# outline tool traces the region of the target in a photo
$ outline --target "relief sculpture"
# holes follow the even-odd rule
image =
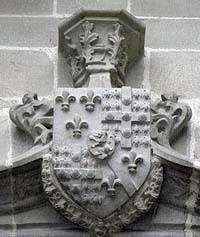
[[[187,125],[191,118],[192,113],[189,106],[178,101],[178,97],[174,94],[170,95],[162,95],[160,100],[151,103],[151,95],[149,89],[139,88],[132,88],[125,85],[125,77],[128,64],[142,55],[144,48],[144,35],[145,29],[142,23],[125,12],[114,12],[110,16],[105,13],[96,13],[92,11],[87,14],[83,12],[74,26],[74,17],[59,28],[59,50],[64,55],[71,68],[71,75],[75,88],[58,88],[55,93],[54,101],[46,100],[39,100],[36,94],[26,94],[23,98],[23,104],[11,108],[10,117],[16,125],[32,137],[35,145],[39,143],[43,146],[49,144],[48,148],[42,155],[42,168],[41,173],[43,188],[49,201],[55,209],[67,219],[79,225],[89,231],[90,235],[96,237],[111,237],[114,233],[119,232],[127,225],[135,222],[155,204],[160,194],[163,180],[163,160],[188,167],[192,167],[191,163],[185,156],[174,150],[171,144]]]

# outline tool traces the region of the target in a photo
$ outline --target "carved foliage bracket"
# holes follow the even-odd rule
[[[37,94],[25,94],[22,100],[23,104],[15,106],[10,109],[10,117],[11,119],[16,125],[18,127],[28,134],[33,138],[35,144],[39,143],[46,144],[50,141],[52,137],[53,115],[53,108],[51,102],[45,99],[41,100],[42,101],[38,100],[38,98]]]
[[[152,104],[151,109],[151,124],[152,122],[151,131],[151,138],[160,145],[170,148],[173,141],[180,133],[185,126],[186,126],[192,115],[192,112],[189,106],[183,103],[178,103],[178,98],[179,97],[174,94],[170,95],[163,94],[161,97],[162,100],[158,100],[154,103]]]
[[[144,40],[145,28],[142,23],[125,11],[85,11],[81,10],[78,14],[67,20],[59,27],[59,48],[61,53],[66,57],[71,69],[71,73],[73,81],[75,87],[80,87],[87,86],[90,79],[90,74],[102,72],[109,72],[112,85],[119,87],[125,84],[125,76],[127,67],[129,63],[134,61],[143,54],[144,46]]]

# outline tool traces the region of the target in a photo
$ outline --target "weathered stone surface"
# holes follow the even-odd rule
[[[52,47],[57,45],[57,27],[58,23],[60,20],[55,18],[41,17],[36,18],[28,17],[1,17],[0,20],[0,30],[1,34],[0,41],[0,45],[7,46],[19,46],[24,47],[28,46],[32,47],[36,46],[41,47]]]
[[[34,228],[34,237],[72,237],[89,237],[89,234],[80,230],[69,230],[66,228],[62,227],[58,227],[58,229],[56,225],[49,224],[44,228]],[[19,228],[16,232],[16,237],[32,237],[33,231],[33,229],[22,228],[20,225]]]
[[[122,10],[114,11],[101,11],[93,10],[87,11],[81,10],[75,15],[62,23],[59,28],[59,50],[66,58],[71,67],[71,71],[74,87],[80,87],[84,86],[93,87],[110,87],[111,85],[115,87],[121,87],[125,82],[126,70],[128,66],[142,56],[144,52],[144,45],[145,27],[142,22],[128,14],[128,12]],[[106,81],[106,76],[101,76],[103,72],[107,72],[109,76]],[[72,27],[75,21],[76,22],[75,27]],[[94,18],[97,18],[96,22],[94,22]],[[97,20],[101,18],[101,21]]]
[[[113,237],[185,237],[184,231],[182,230],[177,230],[173,231],[167,230],[167,234],[166,236],[166,231],[162,231],[162,230],[160,231],[142,231],[128,232],[117,234]]]
[[[9,214],[1,215],[0,216],[0,235],[2,230],[3,225],[12,225],[13,217],[12,213]]]
[[[164,166],[164,178],[160,198],[161,202],[167,205],[171,206],[175,209],[179,209],[179,208],[183,210],[187,208],[187,203],[190,196],[191,195],[190,190],[190,184],[191,184],[190,180],[192,173],[192,169],[186,169],[185,167],[172,164],[168,163],[167,162]],[[176,192],[173,191],[176,190]]]
[[[188,128],[184,128],[182,132],[175,140],[172,145],[173,148],[182,154],[186,155],[188,158],[189,160],[190,154],[190,143],[191,133],[191,129],[189,126]]]
[[[10,107],[21,102],[21,98],[15,98],[17,99],[13,98],[0,97],[0,110],[7,108],[11,108]]]
[[[70,223],[67,223],[62,216],[57,211],[52,208],[48,202],[42,207],[40,207],[28,210],[25,212],[18,213],[14,215],[14,220],[17,225],[26,224],[48,224],[52,223],[63,224],[70,227],[74,227],[74,225]],[[28,218],[27,219],[27,214],[30,217]]]
[[[15,124],[14,126],[13,124],[11,128],[12,136],[12,152],[11,157],[12,155],[12,160],[17,156],[25,152],[33,146],[33,142],[30,136],[21,130],[22,129],[16,128]]]
[[[189,0],[191,1],[185,0],[167,0],[169,1],[161,0],[132,0],[130,1],[131,7],[131,12],[133,15],[140,16],[158,16],[165,17],[163,16],[170,17],[198,17],[200,16],[199,7],[200,9],[200,4],[199,0]]]
[[[10,136],[10,129],[9,127],[10,125],[8,111],[9,110],[5,109],[0,111],[0,155],[0,166],[3,165],[5,165],[6,161],[7,163],[9,159],[10,145],[11,147]]]
[[[59,189],[55,194],[55,186],[52,190],[51,181],[48,177],[51,171],[45,170],[45,166],[48,156],[44,156],[43,169],[43,183],[48,195],[50,190],[52,196],[51,201],[56,200],[55,210],[49,205],[45,207],[46,201],[44,195],[41,203],[39,198],[34,202],[34,198],[43,194],[41,176],[41,164],[34,168],[31,163],[12,170],[12,177],[8,175],[8,179],[2,182],[2,176],[0,176],[1,180],[0,185],[0,216],[5,205],[13,204],[10,207],[13,212],[12,218],[6,214],[4,221],[0,221],[0,236],[5,237],[9,237],[9,229],[13,229],[12,237],[47,237],[72,237],[85,236],[89,237],[88,233],[82,231],[78,226],[72,225],[59,214],[56,210],[69,207],[69,214],[74,208],[66,205],[60,197]],[[152,206],[147,215],[142,215],[138,222],[128,226],[123,232],[112,236],[121,237],[181,237],[185,236],[184,231],[187,227],[185,223],[188,216],[188,200],[191,201],[191,211],[194,203],[190,197],[192,196],[191,191],[196,191],[191,189],[191,170],[193,169],[170,164],[176,161],[176,157],[169,162],[165,161],[166,157],[160,157],[163,159],[164,173],[164,182],[162,188],[162,193],[159,200]],[[3,108],[8,106],[7,101],[11,102],[12,96],[21,96],[25,93],[27,88],[37,92],[40,95],[51,95],[53,87],[53,73],[52,64],[45,53],[38,52],[28,52],[28,47],[36,46],[47,47],[55,46],[57,44],[50,42],[49,33],[49,29],[41,30],[35,30],[33,39],[31,39],[31,31],[33,30],[30,26],[30,32],[27,31],[28,26],[24,26],[27,34],[23,36],[23,23],[20,30],[17,30],[17,37],[13,36],[11,30],[6,37],[10,36],[11,40],[8,45],[21,46],[26,46],[26,51],[5,51],[0,63],[1,74],[4,81],[0,83],[4,88],[0,90],[2,96],[6,96],[8,100],[4,101],[0,104]],[[199,98],[198,91],[195,87],[199,86],[198,79],[199,70],[197,65],[199,64],[198,53],[186,52],[182,53],[178,52],[152,52],[152,58],[151,65],[149,65],[149,57],[143,58],[136,63],[134,67],[131,66],[126,79],[126,83],[134,87],[140,87],[148,85],[149,76],[156,93],[171,92],[168,88],[175,89],[190,98]],[[74,139],[79,135],[85,135],[80,131],[82,127],[76,127],[79,120],[73,120],[75,112],[84,115],[84,120],[90,125],[89,128],[94,125],[97,119],[93,119],[95,122],[91,123],[91,107],[95,112],[99,120],[98,108],[104,104],[95,104],[95,100],[91,99],[89,95],[94,95],[91,93],[82,93],[81,98],[77,97],[75,104],[81,102],[80,108],[74,109],[74,103],[70,104],[71,100],[68,99],[68,94],[59,93],[58,103],[55,108],[62,108],[64,114],[56,115],[57,119],[55,124],[63,125],[68,124],[63,133],[59,128],[56,137],[63,140],[63,144],[66,140],[63,134],[67,134],[76,135]],[[170,102],[166,96],[163,102],[165,105],[155,117],[163,119],[165,114],[168,119],[166,125],[158,127],[158,132],[165,133],[160,140],[168,141],[164,135],[170,136],[171,132],[176,131],[174,128],[177,122],[181,122],[176,126],[181,128],[177,131],[182,136],[180,140],[175,140],[175,148],[187,157],[188,140],[189,134],[182,131],[182,124],[187,125],[182,120],[188,122],[190,118],[177,106],[178,110],[168,109],[173,101]],[[12,126],[12,153],[13,157],[31,148],[32,144],[32,140],[22,132]],[[159,195],[155,191],[156,186],[160,187],[161,179],[156,178],[156,173],[160,172],[158,169],[155,173],[149,174],[152,178],[152,184],[145,184],[149,188],[145,193],[145,197],[150,194],[154,200]],[[138,197],[138,202],[135,201],[130,203],[136,205],[135,209],[129,206],[128,210],[131,214],[139,210],[143,213],[148,206],[148,202],[142,203],[143,198]],[[69,86],[69,78],[59,67],[58,74],[59,81],[58,86]],[[174,46],[170,42],[169,36],[167,40],[161,39],[161,43],[162,47]],[[20,19],[14,18],[18,23],[9,28],[15,29],[19,22],[24,21],[28,22],[27,18]],[[115,218],[111,218],[110,222],[113,224],[119,216],[127,223],[127,219],[118,214]],[[182,47],[182,39],[180,45],[175,40],[174,35],[168,34],[172,36],[173,43],[176,42],[175,47]],[[110,121],[108,126],[105,130],[113,130],[118,131],[118,128],[111,127],[112,122]],[[58,1],[58,10],[60,14],[69,12],[59,9],[62,1]],[[73,157],[75,164],[77,161],[76,149],[70,145],[75,152]],[[152,41],[155,39],[159,40],[158,35],[150,42],[157,47],[160,44]],[[199,219],[195,218],[193,221],[195,227],[199,225]],[[89,146],[90,152],[94,152],[93,148],[95,148],[96,144]],[[130,163],[132,157],[130,152],[126,158]],[[33,17],[28,24],[34,21],[42,19]],[[69,154],[63,150],[60,158]],[[105,2],[106,9],[109,5],[117,3]],[[16,89],[14,92],[6,89],[7,87]],[[159,27],[153,31],[158,33],[161,29]],[[115,188],[114,186],[108,190],[112,193]],[[193,81],[194,80],[195,93],[193,96]],[[74,128],[69,129],[72,120]],[[81,216],[79,214],[74,216],[75,220]],[[30,119],[25,119],[25,123],[29,124]],[[39,29],[45,27],[37,23]],[[186,44],[184,46],[189,45],[190,41],[185,40]],[[98,43],[97,48],[101,49],[102,45]],[[112,205],[108,205],[108,208],[113,205],[116,199],[113,199]],[[38,107],[34,104],[29,107],[33,106],[35,110]],[[87,114],[90,114],[90,119],[87,120]],[[51,55],[56,63],[55,55]],[[61,177],[56,180],[63,182]],[[111,97],[106,92],[105,97]],[[162,115],[162,109],[167,113]],[[93,138],[98,140],[98,134]],[[113,88],[114,93],[119,89]],[[184,120],[184,116],[188,117],[187,121]],[[26,170],[29,165],[30,173]],[[83,205],[84,209],[87,209],[87,205]],[[23,40],[23,43],[14,40]],[[168,143],[160,143],[163,145],[168,145]],[[89,5],[96,4],[92,1]],[[166,32],[160,37],[165,37]],[[72,113],[67,113],[69,108]],[[169,145],[164,147],[169,150]],[[183,114],[183,120],[179,119]],[[20,121],[23,123],[23,115]],[[142,187],[140,190],[135,192],[142,192]],[[99,6],[104,3],[102,3],[98,2]],[[83,5],[88,5],[85,1]],[[22,33],[22,38],[18,37]],[[164,88],[160,85],[164,83]],[[123,116],[126,121],[127,116]],[[134,167],[129,165],[129,169]],[[124,171],[122,177],[126,175]],[[158,180],[155,185],[154,180]],[[44,43],[41,39],[45,38]],[[42,155],[37,157],[39,160]],[[90,156],[87,160],[91,161]],[[59,79],[62,75],[62,81]],[[182,88],[180,91],[178,85]],[[169,128],[172,123],[172,129]],[[55,169],[55,175],[58,170]],[[152,198],[149,203],[152,204]],[[7,226],[1,226],[7,223]],[[193,31],[187,30],[189,33]],[[148,72],[150,67],[150,75]],[[189,91],[185,92],[189,87]],[[114,94],[117,98],[118,94]],[[81,217],[81,221],[85,220]],[[106,88],[107,92],[110,89]],[[144,176],[144,171],[141,176]],[[145,165],[147,160],[145,158]],[[75,179],[77,177],[75,172]],[[73,7],[69,10],[72,11]],[[60,167],[65,169],[64,166]],[[196,25],[193,30],[196,29]],[[94,92],[98,90],[94,89]],[[116,155],[117,159],[118,151]],[[68,170],[66,169],[66,175]]]
[[[196,126],[194,135],[195,137],[195,145],[193,153],[194,157],[194,159],[195,159],[199,160],[200,158],[200,148],[199,144],[200,138],[200,126]]]
[[[185,222],[187,217],[187,213],[184,212],[171,206],[166,206],[159,202],[159,203],[156,204],[146,216],[139,219],[136,223],[132,224],[127,227],[127,230],[132,230],[131,234],[135,235],[141,233],[141,237],[145,236],[144,233],[148,236],[152,236],[152,237],[156,236],[160,237],[161,236],[166,236],[166,229],[168,230],[167,235],[168,233],[170,237],[172,236],[176,236],[174,232],[169,230],[172,230],[175,226],[177,236],[182,236],[183,232],[180,227],[185,225]],[[155,228],[153,232],[153,226],[160,226],[158,232],[156,232]],[[161,232],[161,229],[163,229],[163,232]],[[123,233],[121,233],[122,235],[123,237]],[[165,213],[165,215],[162,214]]]
[[[13,237],[13,230],[7,230],[3,228],[0,230],[0,237]]]
[[[147,20],[143,20],[146,25],[146,46],[152,48],[162,48],[185,49],[200,49],[200,33],[199,35],[200,27],[200,20],[197,19],[193,20],[189,20],[181,19],[177,20],[161,19],[151,19]]]
[[[96,0],[58,0],[57,7],[57,12],[60,13],[64,13],[71,14],[81,8],[88,9],[96,9],[101,10],[106,9],[106,10],[110,9],[114,10],[115,9],[126,9],[127,5],[127,0],[117,0],[113,1],[101,0],[102,1]]]
[[[44,52],[28,51],[6,50],[1,50],[0,53],[0,96],[10,97],[13,96],[20,96],[25,93],[29,91],[35,92],[36,91],[41,95],[48,95],[52,93],[53,87],[53,65],[50,61],[48,57]]]
[[[57,67],[58,78],[57,83],[58,83],[58,87],[64,87],[69,88],[73,87],[73,80],[72,78],[70,65],[68,63],[65,56],[62,53],[58,52],[58,56]]]
[[[16,1],[10,0],[1,0],[0,3],[0,14],[25,14],[29,15],[36,14],[50,14],[52,13],[53,5],[53,0],[20,0]]]
[[[140,59],[136,61],[134,65],[132,63],[127,70],[127,74],[126,83],[127,85],[136,88],[140,88],[145,87],[143,88],[148,88],[148,86],[146,82],[149,80],[149,71],[148,73],[149,67],[149,63],[150,59],[149,59],[147,51],[146,53],[145,51],[144,56],[143,55]]]
[[[0,225],[2,224],[6,224],[4,223],[7,219],[8,221],[7,225],[8,224],[11,224],[12,220],[11,221],[10,214],[11,216],[13,212],[12,199],[12,193],[13,195],[12,188],[12,173],[9,171],[3,171],[5,172],[1,172],[0,177],[1,180],[0,185],[0,191],[1,189],[0,196]],[[2,217],[5,215],[5,219]],[[2,214],[3,216],[1,216]]]
[[[200,63],[199,56],[200,58],[200,53],[196,52],[152,52],[151,56],[150,71],[150,81],[151,89],[155,92],[159,94],[175,92],[182,97],[193,98],[199,98],[200,96],[199,89],[200,91],[200,82],[199,77],[200,67]]]
[[[146,88],[148,88],[148,84],[147,86],[146,81],[148,82],[149,76],[148,71],[149,59],[146,52],[145,52],[145,56],[133,63],[130,63],[130,65],[127,69],[126,85],[129,86],[136,88],[140,88],[144,86]],[[73,87],[73,80],[70,71],[70,67],[68,63],[67,62],[65,57],[59,53],[58,62],[58,87]]]

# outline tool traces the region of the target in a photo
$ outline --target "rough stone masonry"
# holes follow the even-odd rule
[[[8,166],[6,183],[1,184],[6,190],[0,200],[0,204],[2,208],[8,204],[10,212],[0,216],[0,236],[4,237],[29,236],[31,232],[35,232],[33,236],[41,236],[40,229],[36,228],[38,215],[43,225],[49,227],[53,218],[54,223],[59,223],[60,233],[64,232],[65,221],[56,211],[44,205],[34,210],[27,210],[26,214],[17,213],[13,204],[16,196],[15,187],[13,176],[17,175],[20,180],[20,174],[12,172],[12,166],[13,158],[31,147],[32,142],[30,138],[12,124],[9,118],[9,108],[21,102],[22,95],[30,91],[37,92],[40,97],[50,98],[56,88],[61,87],[69,87],[73,85],[66,79],[67,73],[63,66],[64,62],[58,52],[58,39],[57,32],[58,24],[65,18],[69,17],[79,8],[106,10],[113,9],[124,9],[143,21],[146,25],[145,55],[133,67],[130,74],[134,73],[134,78],[128,74],[126,84],[130,86],[143,87],[151,90],[153,98],[158,98],[161,94],[175,92],[180,96],[180,101],[185,102],[192,108],[193,115],[188,127],[174,145],[178,151],[188,156],[193,162],[198,162],[200,158],[200,150],[198,142],[200,138],[200,65],[200,10],[200,2],[196,0],[172,0],[168,1],[160,0],[118,0],[112,1],[100,0],[37,0],[33,1],[25,0],[0,0],[0,110],[0,149],[1,153],[0,160],[0,166]],[[187,211],[183,214],[179,215],[179,208],[173,213],[174,218],[169,215],[168,224],[173,225],[172,221],[176,220],[184,226],[183,232],[172,235],[174,236],[198,236],[197,229],[193,230],[199,223],[199,219]],[[191,203],[198,199],[199,179],[198,175],[194,169],[188,174],[189,182],[185,184],[190,191],[188,196],[183,199],[187,210],[191,210]],[[88,236],[77,229],[74,231],[68,230],[68,236]],[[158,217],[154,219],[155,224],[161,222],[162,213],[157,213]],[[163,210],[166,214],[171,212],[170,206],[165,206]],[[31,228],[21,231],[22,226],[30,227],[30,223],[35,223]],[[131,232],[125,236],[134,236]],[[31,175],[37,176],[37,171]],[[51,236],[56,236],[53,230]],[[6,203],[1,201],[7,199]],[[179,216],[179,221],[175,218]]]

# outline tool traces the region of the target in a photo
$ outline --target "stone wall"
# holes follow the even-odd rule
[[[184,143],[180,142],[177,144],[177,148],[189,154],[190,159],[200,159],[200,150],[198,142],[200,135],[200,120],[198,119],[200,115],[200,0],[114,0],[112,1],[104,0],[19,0],[0,0],[0,7],[0,108],[0,165],[12,166],[12,158],[26,150],[31,144],[31,140],[23,134],[12,125],[9,119],[9,107],[20,102],[22,95],[29,91],[37,92],[40,97],[51,97],[55,88],[62,86],[71,86],[71,81],[67,81],[62,75],[62,68],[57,51],[58,40],[57,35],[58,24],[65,18],[68,17],[79,8],[94,9],[125,9],[146,23],[146,32],[145,55],[134,67],[135,74],[133,78],[128,77],[127,84],[133,86],[151,88],[154,96],[164,93],[176,92],[180,98],[190,104],[193,110],[193,117],[189,129],[186,131]],[[13,224],[17,221],[12,217],[8,217]]]

